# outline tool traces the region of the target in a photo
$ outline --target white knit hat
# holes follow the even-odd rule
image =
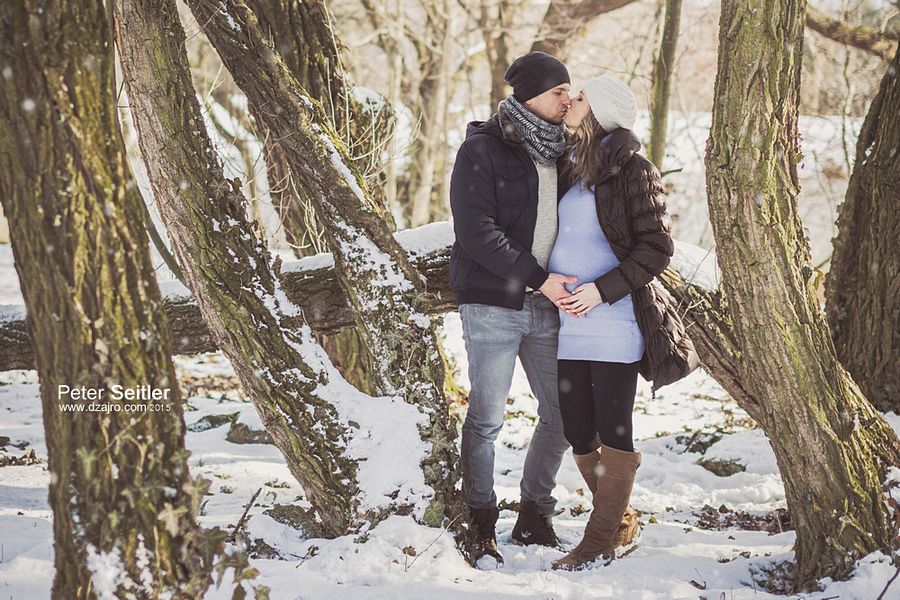
[[[634,94],[626,84],[608,75],[602,75],[585,83],[583,89],[594,115],[603,129],[608,133],[618,128],[632,129],[636,121],[637,111]]]

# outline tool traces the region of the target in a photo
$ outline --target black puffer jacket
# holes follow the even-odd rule
[[[674,250],[669,217],[666,212],[665,197],[658,170],[651,162],[639,154],[640,143],[630,130],[618,129],[599,141],[603,156],[601,177],[595,189],[595,200],[599,224],[620,264],[594,281],[605,301],[612,304],[631,293],[637,322],[643,334],[645,349],[640,370],[642,376],[653,383],[653,391],[687,376],[699,365],[699,359],[680,317],[666,295],[650,284],[668,265]],[[558,186],[560,196],[572,186],[563,167],[565,155],[558,164],[561,177]]]
[[[451,176],[450,199],[455,237],[450,260],[450,284],[457,294],[458,304],[481,303],[516,309],[522,309],[526,284],[537,290],[549,276],[538,264],[531,251],[537,215],[538,193],[538,173],[533,161],[519,143],[507,138],[496,116],[485,122],[473,122],[468,125],[467,138],[459,149]]]

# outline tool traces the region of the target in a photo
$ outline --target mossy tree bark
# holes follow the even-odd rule
[[[797,212],[799,146],[797,131],[798,101],[805,3],[780,0],[724,1],[722,9],[713,119],[706,157],[708,202],[722,273],[722,287],[740,351],[741,379],[761,404],[758,420],[773,447],[785,485],[787,501],[796,529],[796,588],[810,587],[819,577],[848,577],[855,560],[874,550],[888,547],[896,534],[884,501],[882,484],[888,467],[900,464],[900,444],[892,429],[861,393],[837,359],[831,337],[809,279],[809,250]]]
[[[900,214],[897,204],[900,193],[900,126],[897,116],[900,112],[900,55],[899,51],[889,66],[865,120],[858,139],[855,163],[845,198],[840,210],[830,269],[826,281],[827,315],[838,356],[870,401],[881,410],[900,413],[900,255],[896,250],[896,242],[900,237]]]
[[[335,260],[337,276],[357,316],[357,326],[372,356],[376,357],[375,382],[379,393],[399,394],[429,413],[433,430],[427,434],[434,446],[436,464],[430,466],[428,479],[451,496],[446,482],[435,481],[442,467],[437,464],[452,460],[452,429],[441,392],[443,373],[431,324],[422,311],[423,282],[385,223],[382,204],[373,199],[321,111],[319,103],[305,95],[273,47],[264,39],[254,15],[241,0],[229,0],[223,4],[206,0],[190,0],[189,5],[237,83],[251,101],[259,107],[269,129],[280,139],[293,173],[302,173],[308,186],[317,190],[315,207],[318,218],[325,226],[327,244]]]
[[[335,131],[346,146],[360,172],[366,175],[366,182],[383,183],[380,164],[384,140],[390,136],[393,125],[393,115],[389,104],[382,99],[380,106],[361,102],[355,95],[342,67],[339,44],[325,3],[319,0],[301,2],[297,0],[248,0],[248,5],[257,17],[263,33],[269,36],[288,69],[307,94],[321,103]],[[285,232],[298,258],[328,251],[315,215],[313,191],[304,185],[305,179],[292,174],[283,151],[273,135],[269,134],[263,119],[256,115],[256,125],[266,143],[265,149],[272,201],[280,210]],[[350,328],[334,334],[321,334],[319,341],[345,379],[362,391],[370,393],[375,389],[371,374],[373,368],[372,359],[357,330]],[[381,185],[369,185],[368,189],[378,194]],[[389,218],[385,225],[393,230],[393,220]],[[384,205],[384,197],[379,194],[376,200]],[[255,105],[251,105],[251,112],[256,113]]]
[[[326,178],[305,176],[302,184],[319,195],[313,204],[319,221],[325,225],[325,238],[338,266],[339,279],[358,314],[356,333],[343,336],[359,335],[366,344],[362,349],[356,340],[335,340],[332,346],[353,352],[368,350],[368,356],[377,357],[364,381],[373,390],[390,394],[399,393],[429,412],[431,420],[430,431],[423,431],[423,437],[430,440],[435,450],[427,475],[429,482],[440,486],[448,507],[459,502],[457,493],[440,473],[455,460],[454,431],[443,401],[443,369],[434,335],[423,314],[421,281],[392,237],[379,198],[373,198],[355,173],[341,172],[352,165],[334,135],[326,132],[329,123],[290,93],[272,96],[250,76],[256,57],[242,55],[227,21],[221,19],[206,21],[205,30],[252,104],[282,102],[278,108],[261,117],[272,132],[282,140],[299,126],[290,119],[300,119],[299,127],[318,132],[299,144],[282,142],[286,160],[292,173],[309,172],[312,155],[305,143],[311,142],[321,156],[329,156],[342,164]],[[291,73],[277,67],[269,75],[283,86],[279,92],[297,83],[288,79]],[[257,36],[259,27],[252,14],[242,13],[237,22]],[[259,45],[266,64],[278,53],[271,47]],[[200,2],[190,4],[197,15],[210,11],[210,4]],[[386,260],[395,263],[373,274],[368,263],[382,263]],[[355,246],[360,233],[373,243],[368,250]],[[399,286],[393,289],[378,280],[385,276]],[[246,11],[241,3],[235,3],[236,11]],[[279,118],[283,112],[289,116],[287,120]]]
[[[648,154],[648,158],[662,171],[666,145],[669,105],[672,81],[674,76],[675,62],[675,55],[678,37],[680,32],[681,0],[666,0],[664,24],[653,72],[653,84],[651,95],[650,118],[650,132],[651,136]]]
[[[201,598],[210,583],[211,562],[224,535],[203,531],[195,522],[207,482],[189,477],[181,397],[170,355],[169,332],[149,253],[142,206],[136,187],[129,186],[124,148],[117,120],[111,29],[102,3],[88,1],[44,2],[18,0],[0,4],[0,61],[5,67],[0,88],[0,196],[10,223],[13,249],[35,350],[51,479],[48,499],[53,512],[55,575],[52,588],[53,598],[139,597]],[[113,386],[148,386],[165,391],[165,399],[129,400],[116,398]],[[96,403],[110,410],[88,411],[89,400],[73,399],[58,386],[103,391]]]
[[[225,351],[317,513],[322,535],[337,535],[362,528],[368,520],[404,509],[405,496],[395,502],[388,496],[371,497],[357,487],[357,472],[367,466],[346,453],[347,444],[367,437],[355,429],[383,425],[384,417],[360,425],[351,414],[364,400],[355,397],[324,356],[298,310],[283,293],[276,266],[247,223],[244,202],[235,183],[226,181],[205,132],[190,125],[202,120],[189,77],[183,47],[184,35],[174,3],[128,0],[117,4],[120,51],[143,152],[160,209],[191,289],[218,345]],[[429,320],[417,310],[420,281],[408,278],[413,272],[385,224],[380,205],[365,194],[362,179],[353,169],[317,103],[305,96],[272,47],[264,40],[252,12],[242,3],[191,2],[192,9],[232,74],[281,142],[293,173],[302,173],[321,194],[323,207],[316,213],[325,224],[339,276],[370,348],[377,348],[379,393],[407,401],[399,404],[425,416],[419,430],[425,444],[421,464],[429,491],[412,501],[424,521],[437,525],[454,506],[453,433],[440,389],[441,371]],[[172,83],[164,88],[155,83],[161,79]],[[360,514],[363,500],[368,514]]]
[[[319,101],[330,124],[347,149],[355,165],[368,181],[381,183],[381,157],[383,141],[390,136],[393,126],[393,115],[390,105],[378,98],[358,99],[342,68],[340,47],[325,3],[320,0],[248,0],[247,5],[255,14],[261,30],[271,41],[291,73],[308,96]],[[255,105],[251,103],[250,108],[259,131],[258,139],[265,140],[266,160],[273,203],[281,208],[286,234],[300,257],[323,250],[311,243],[320,237],[314,233],[320,229],[311,208],[316,190],[307,187],[304,178],[292,173],[277,138],[271,134]],[[371,185],[372,196],[380,203],[385,203],[378,185]],[[387,225],[393,229],[393,222],[389,217]]]
[[[317,535],[340,535],[360,525],[355,505],[357,464],[343,452],[352,428],[333,405],[317,394],[316,388],[333,383],[326,364],[304,355],[310,339],[291,303],[282,297],[276,270],[266,249],[253,234],[239,184],[225,179],[205,129],[188,70],[183,31],[174,2],[159,3],[124,0],[116,3],[116,37],[140,145],[159,211],[188,284],[219,347],[225,352],[295,477],[300,481],[319,518]],[[158,86],[158,81],[168,81],[170,85]]]

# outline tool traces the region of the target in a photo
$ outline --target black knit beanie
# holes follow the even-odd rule
[[[513,87],[513,94],[518,101],[524,102],[563,83],[570,83],[570,77],[566,66],[556,58],[546,53],[538,51],[532,51],[516,59],[508,68],[504,77],[505,81]]]

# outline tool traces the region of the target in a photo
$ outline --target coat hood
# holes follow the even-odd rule
[[[600,183],[618,175],[624,165],[629,162],[632,158],[641,148],[641,143],[630,129],[619,128],[600,139],[598,146],[601,157],[601,170]]]
[[[467,124],[466,131],[466,139],[474,135],[488,135],[511,142],[511,140],[506,140],[502,129],[499,124],[498,116],[496,113],[486,121],[471,121]]]

